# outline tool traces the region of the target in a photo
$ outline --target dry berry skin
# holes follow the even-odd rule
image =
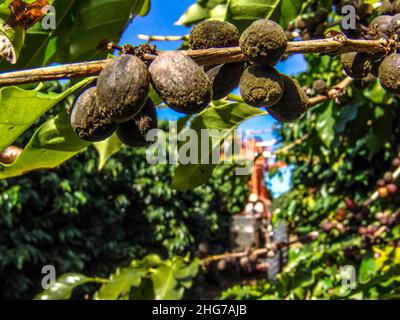
[[[378,179],[376,183],[377,186],[380,187],[384,187],[386,185],[386,181],[383,179]]]
[[[268,64],[268,65],[273,66],[281,59],[287,48],[287,38],[285,32],[278,24],[273,21],[267,20],[259,20],[254,22],[245,30],[240,38],[240,46],[244,54],[252,61],[256,61]]]
[[[400,37],[400,14],[397,14],[393,16],[390,22],[390,25],[391,31],[399,37]]]
[[[149,69],[154,87],[160,96],[168,106],[177,111],[187,114],[192,114],[197,113],[204,109],[208,105],[211,100],[212,93],[211,82],[200,66],[197,65],[192,59],[181,53],[176,51],[170,51],[162,54],[155,59],[151,64]]]
[[[389,172],[385,172],[383,178],[387,184],[388,183],[389,183],[393,181],[393,176],[392,172],[388,171]]]
[[[94,142],[105,140],[113,134],[117,126],[106,117],[100,113],[96,100],[96,87],[91,87],[83,92],[76,100],[70,116],[71,125],[75,133],[82,139],[87,141]]]
[[[122,55],[109,62],[99,75],[97,82],[97,100],[100,109],[108,118],[114,122],[119,123],[125,122],[133,118],[141,109],[146,101],[149,91],[150,77],[146,65],[137,57],[130,55]]]
[[[191,30],[189,38],[189,45],[192,50],[201,49],[216,48],[225,47],[231,47],[238,46],[240,37],[238,29],[232,24],[227,22],[212,20],[208,20],[202,22],[198,24]]]
[[[373,67],[374,62],[370,55],[363,53],[349,52],[351,53],[345,53],[341,55],[341,60],[345,71],[347,75],[355,79],[362,79],[368,76],[371,71]]]
[[[6,148],[1,152],[0,153],[0,163],[5,164],[12,164],[19,156],[22,152],[24,150],[16,146],[10,146]]]
[[[379,68],[379,79],[381,84],[384,89],[395,94],[400,94],[400,54],[393,53],[385,58],[381,64]]]
[[[369,26],[369,30],[371,31],[376,30],[378,34],[379,37],[386,38],[390,37],[393,34],[391,26],[391,22],[392,16],[388,15],[380,15],[372,20]]]
[[[382,3],[380,10],[380,12],[384,14],[385,13],[392,13],[392,4],[390,0],[383,0]]]
[[[386,187],[382,187],[378,189],[378,193],[380,198],[383,199],[388,197],[389,196],[389,192],[387,188]]]
[[[388,184],[386,188],[387,188],[388,192],[391,194],[393,194],[397,192],[397,185],[393,183],[389,183],[391,184]]]
[[[364,79],[362,80],[367,80],[369,76],[378,77],[379,73],[379,67],[383,60],[386,56],[385,54],[377,53],[379,54],[375,54],[371,55],[372,63],[371,75],[368,76]],[[371,78],[370,79],[371,81],[369,82],[376,80]]]
[[[296,80],[289,77],[285,75],[281,74],[283,82],[284,88],[284,92],[282,97],[278,103],[273,106],[266,109],[273,118],[281,122],[292,122],[299,118],[306,110],[308,100],[306,95],[304,91]]]
[[[250,261],[248,257],[243,257],[241,258],[240,258],[239,262],[240,266],[245,267],[249,265],[250,263]]]
[[[282,97],[284,90],[284,84],[281,76],[273,67],[269,67],[265,65],[253,64],[244,71],[240,81],[240,92],[243,99],[247,104],[257,107],[263,106],[270,107],[277,103]]]
[[[325,81],[321,79],[320,79],[313,81],[313,87],[314,91],[318,94],[323,94],[327,93],[328,89],[328,88]]]
[[[241,76],[243,72],[244,67],[243,63],[233,63],[218,65],[208,70],[206,73],[210,80],[212,84],[213,100],[217,100],[221,99],[225,97],[235,89],[239,84]]]
[[[152,143],[146,140],[146,136],[149,131],[158,127],[158,122],[157,117],[156,108],[153,102],[149,98],[145,105],[139,113],[131,120],[127,122],[119,124],[116,131],[117,135],[121,142],[128,146],[135,147],[147,146]]]
[[[400,158],[394,158],[392,161],[392,166],[395,167],[399,167],[400,165]]]
[[[217,269],[221,271],[225,270],[227,266],[227,264],[226,260],[223,259],[223,260],[218,261],[217,265]]]
[[[394,0],[396,1],[392,1],[392,13],[395,14],[400,13],[400,0]]]
[[[249,256],[249,258],[250,262],[254,263],[257,262],[258,258],[257,254],[253,253]]]

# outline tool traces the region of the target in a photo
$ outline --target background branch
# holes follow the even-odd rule
[[[144,40],[148,42],[155,41],[180,41],[187,40],[189,39],[189,35],[173,36],[166,36],[152,35],[138,34],[136,37],[141,40]]]
[[[266,255],[270,251],[276,252],[278,250],[282,248],[289,247],[295,244],[304,242],[315,241],[319,236],[319,232],[313,231],[308,234],[301,236],[294,240],[286,242],[277,242],[273,244],[271,248],[261,248],[253,249],[237,252],[229,252],[221,254],[208,256],[202,260],[205,265],[211,262],[226,259],[233,258],[237,259],[248,256],[253,255],[258,257]]]
[[[377,188],[371,195],[367,200],[362,203],[363,206],[369,206],[374,202],[380,198],[379,192],[379,188]],[[392,178],[393,182],[397,181],[400,177],[400,166],[396,168],[396,169],[393,173]]]
[[[307,104],[307,108],[310,108],[320,103],[324,102],[328,100],[336,100],[340,98],[346,91],[353,81],[353,79],[349,77],[346,77],[340,82],[329,90],[324,95],[320,95],[313,97],[309,98]]]

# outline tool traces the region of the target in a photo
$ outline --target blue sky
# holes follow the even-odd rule
[[[135,45],[143,44],[143,40],[137,39],[136,34],[161,35],[184,35],[189,33],[190,29],[182,26],[173,25],[189,6],[195,2],[195,0],[152,0],[152,6],[149,14],[145,17],[136,17],[125,32],[121,40],[121,44],[128,43]],[[306,66],[302,55],[294,55],[285,61],[278,64],[277,68],[279,71],[288,75],[294,75],[299,72],[303,71]],[[271,128],[276,122],[269,116],[263,116],[254,118],[244,123],[239,127],[242,129],[251,129],[258,130]],[[290,170],[286,169],[283,173],[283,180],[275,179],[267,182],[275,196],[287,190],[290,182]],[[176,120],[183,115],[178,113],[168,108],[158,110],[160,119]],[[162,41],[158,42],[154,42],[159,50],[172,50],[176,49],[180,46],[180,42],[175,42]],[[260,135],[264,139],[272,139],[273,137],[271,133]]]

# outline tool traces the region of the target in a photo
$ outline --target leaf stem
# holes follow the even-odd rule
[[[104,284],[109,282],[109,279],[97,277],[94,277],[92,278],[93,282]]]

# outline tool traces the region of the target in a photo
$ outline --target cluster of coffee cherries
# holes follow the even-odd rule
[[[289,40],[293,40],[297,35],[304,41],[321,38],[324,38],[324,33],[328,25],[328,16],[329,12],[327,9],[315,8],[316,9],[314,12],[302,15],[302,16],[295,20],[295,22],[289,24],[286,33]]]
[[[157,117],[156,108],[152,100],[148,97],[150,85],[150,77],[148,69],[145,63],[140,59],[132,55],[122,55],[112,60],[107,64],[98,77],[96,85],[85,89],[77,98],[75,102],[70,116],[72,128],[79,137],[84,140],[94,142],[105,140],[115,132],[120,140],[125,144],[133,147],[144,146],[147,144],[146,137],[147,132],[152,129],[157,127]]]
[[[274,67],[285,53],[288,41],[284,30],[276,23],[270,20],[259,20],[250,25],[241,35],[235,26],[227,22],[209,20],[200,23],[191,30],[189,44],[191,50],[241,46],[240,48],[249,61],[202,67],[187,55],[179,51],[160,52],[155,59],[147,64],[134,54],[123,54],[109,61],[98,77],[96,85],[86,89],[75,101],[71,114],[71,125],[80,138],[89,141],[102,141],[115,132],[122,142],[130,146],[139,146],[146,145],[145,137],[148,130],[157,127],[157,118],[154,104],[148,96],[150,85],[154,87],[160,98],[171,108],[180,113],[189,114],[198,113],[207,107],[211,101],[224,98],[239,85],[243,100],[248,104],[255,107],[265,107],[270,114],[279,121],[286,122],[294,121],[304,113],[307,103],[307,97],[297,81],[278,72]]]
[[[387,211],[379,212],[375,214],[375,218],[379,225],[375,224],[368,226],[363,226],[362,223],[370,217],[370,212],[366,204],[360,205],[356,204],[350,197],[345,200],[345,207],[337,209],[336,213],[332,218],[322,221],[321,228],[325,233],[336,233],[339,235],[343,234],[357,226],[357,231],[363,239],[365,243],[376,243],[380,241],[382,233],[397,225],[400,219],[400,214]],[[377,186],[377,196],[381,199],[386,199],[392,195],[396,194],[398,189],[396,182],[394,178],[393,171],[400,167],[400,158],[397,157],[392,160],[392,166],[393,170],[385,172],[382,179],[379,179],[376,184]]]
[[[393,179],[393,173],[389,171],[384,174],[383,178],[378,180],[377,183],[379,197],[382,199],[388,198],[391,195],[396,194],[398,188]]]
[[[208,67],[204,69],[212,84],[212,94],[214,100],[223,98],[239,85],[240,93],[244,101],[248,104],[255,107],[264,107],[277,120],[283,122],[291,122],[300,117],[305,111],[307,103],[307,97],[297,81],[278,72],[274,67],[281,59],[287,48],[288,40],[285,31],[275,22],[263,19],[254,22],[240,35],[236,27],[228,22],[214,21],[205,21],[194,27],[190,34],[189,45],[192,50],[240,46],[242,53],[247,57],[248,62],[231,63]]]
[[[220,260],[216,264],[216,268],[218,271],[233,270],[239,270],[246,274],[252,273],[256,271],[266,271],[266,265],[262,261],[261,257],[257,253],[250,250],[246,250],[245,255],[239,258],[230,257],[228,256]],[[264,257],[271,258],[275,257],[277,248],[271,248],[267,253],[262,255]]]
[[[353,52],[342,54],[341,59],[344,70],[348,76],[354,79],[369,82],[378,77],[383,88],[388,91],[395,94],[400,94],[400,56],[396,51],[388,55],[384,53],[379,53],[371,54],[363,52]],[[373,19],[370,23],[366,32],[362,33],[362,39],[375,40],[381,39],[392,40],[396,45],[400,35],[400,14],[394,15],[381,15]]]

